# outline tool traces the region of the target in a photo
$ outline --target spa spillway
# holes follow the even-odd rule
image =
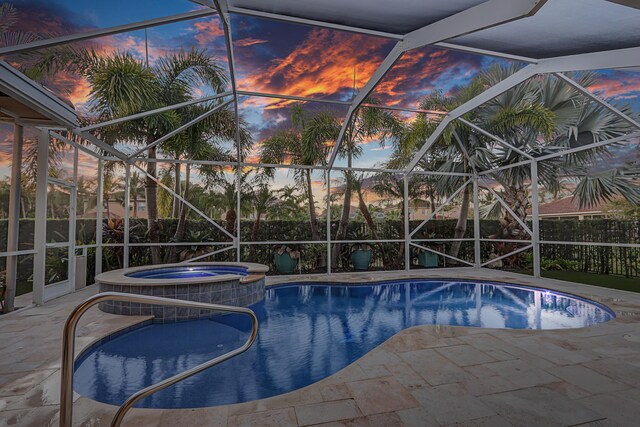
[[[96,277],[100,292],[116,292],[172,298],[192,301],[237,306],[248,306],[264,299],[264,280],[268,267],[262,264],[248,263],[227,263],[205,262],[207,263],[172,264],[137,267],[104,272]],[[105,301],[98,306],[101,310],[108,313],[123,315],[154,315],[154,322],[169,322],[210,317],[214,314],[209,310],[164,306],[159,306],[121,301]]]

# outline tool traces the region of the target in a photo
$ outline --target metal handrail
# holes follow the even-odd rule
[[[242,346],[234,350],[140,390],[131,396],[120,406],[111,423],[111,427],[119,427],[127,412],[140,400],[150,395],[222,362],[238,355],[249,349],[256,339],[258,331],[258,321],[254,312],[247,308],[189,301],[143,295],[136,295],[113,292],[103,292],[89,298],[75,308],[68,317],[63,330],[63,343],[61,369],[60,418],[59,427],[71,427],[72,423],[73,401],[73,379],[74,369],[75,335],[77,324],[81,316],[94,305],[104,301],[125,301],[158,305],[205,309],[209,310],[243,314],[249,316],[252,322],[252,328],[250,336]]]

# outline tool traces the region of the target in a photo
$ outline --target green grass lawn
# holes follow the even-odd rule
[[[627,278],[622,276],[608,275],[602,275],[590,273],[570,271],[542,271],[542,277],[574,282],[592,285],[609,288],[617,289],[634,292],[640,292],[640,279],[636,278]]]

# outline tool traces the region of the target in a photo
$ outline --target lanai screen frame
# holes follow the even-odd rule
[[[254,166],[287,169],[308,169],[324,171],[329,195],[332,171],[392,172],[402,175],[405,190],[403,200],[405,212],[409,213],[408,182],[413,173],[440,176],[452,173],[415,170],[419,161],[451,122],[458,120],[492,139],[498,144],[519,151],[515,147],[473,124],[465,121],[462,116],[502,93],[540,74],[553,74],[587,97],[613,112],[638,130],[627,135],[538,157],[520,153],[527,159],[500,169],[530,164],[531,170],[532,225],[529,240],[481,239],[479,223],[479,180],[497,170],[455,174],[468,178],[464,184],[473,186],[474,237],[461,241],[474,241],[474,259],[472,263],[460,259],[456,260],[476,268],[483,268],[495,260],[481,263],[480,244],[485,241],[520,243],[526,245],[500,258],[525,250],[533,250],[533,274],[540,278],[540,244],[615,246],[640,248],[640,244],[616,244],[597,242],[541,241],[539,235],[537,168],[540,161],[639,137],[640,124],[562,73],[575,71],[640,67],[640,47],[580,54],[544,59],[536,59],[450,44],[442,41],[533,15],[544,5],[545,0],[491,0],[404,35],[387,33],[325,22],[230,7],[226,0],[191,0],[209,8],[197,11],[1,48],[0,55],[21,52],[202,17],[218,15],[222,21],[232,86],[230,91],[85,127],[39,127],[38,150],[40,158],[47,158],[50,138],[57,138],[74,147],[76,162],[79,150],[98,158],[98,200],[102,200],[104,161],[122,161],[126,166],[124,243],[107,245],[124,247],[124,267],[129,265],[129,251],[132,246],[176,245],[227,245],[223,249],[184,261],[190,262],[228,250],[236,250],[236,259],[241,261],[241,246],[246,245],[277,244],[327,244],[327,273],[332,275],[331,246],[336,243],[362,243],[362,240],[331,240],[330,201],[327,197],[326,240],[310,241],[291,241],[243,242],[240,238],[240,214],[236,220],[237,236],[230,242],[190,242],[133,244],[129,242],[129,183],[132,167],[139,168],[134,162],[150,160],[128,155],[105,143],[88,132],[98,128],[193,104],[231,97],[221,105],[234,104],[236,123],[236,142],[239,138],[238,96],[250,96],[345,105],[349,107],[342,128],[327,165],[262,164],[246,162],[241,158],[237,142],[237,162],[231,162],[155,159],[157,163],[193,163],[236,167],[237,212],[241,203],[240,175],[243,167]],[[360,92],[350,101],[337,101],[241,90],[237,88],[229,17],[231,13],[365,34],[397,40],[396,44]],[[529,64],[504,80],[449,113],[364,104],[364,100],[391,69],[404,52],[428,45],[523,62]],[[355,111],[362,106],[411,112],[422,112],[441,116],[441,122],[406,168],[401,170],[385,170],[378,168],[347,168],[334,165],[347,126]],[[51,297],[45,295],[44,282],[46,243],[46,205],[48,172],[46,161],[38,165],[35,248],[27,251],[8,250],[0,255],[11,260],[20,255],[34,254],[34,303],[41,304]],[[402,239],[370,240],[377,243],[404,243],[404,271],[411,269],[411,248],[416,247],[450,257],[421,244],[432,240],[441,242],[445,239],[414,239],[413,234],[430,219],[411,231],[408,213],[404,220],[405,233]],[[102,271],[102,211],[98,207],[96,218],[96,244],[79,246],[70,238],[70,265],[77,250],[96,249],[96,275]],[[107,154],[100,154],[62,135],[60,131],[71,131],[75,138],[83,138]],[[154,143],[158,144],[188,126],[184,125]],[[75,209],[71,210],[69,222],[76,226]],[[18,226],[15,219],[9,223],[9,234]],[[220,227],[194,206],[189,206],[206,219]],[[70,268],[69,282],[73,282],[74,269]],[[171,188],[164,189],[179,198]],[[12,193],[16,186],[12,179],[11,187]],[[72,206],[76,203],[74,190]]]

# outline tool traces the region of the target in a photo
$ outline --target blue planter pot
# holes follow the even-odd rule
[[[418,254],[418,257],[419,265],[423,267],[438,267],[438,255],[434,253],[430,252],[423,252]]]
[[[274,256],[274,263],[277,271],[286,274],[290,274],[294,272],[296,268],[298,263],[298,259],[292,259],[287,251],[281,254],[275,253]]]
[[[372,250],[366,250],[358,249],[351,252],[351,261],[355,270],[368,270],[372,259]]]

